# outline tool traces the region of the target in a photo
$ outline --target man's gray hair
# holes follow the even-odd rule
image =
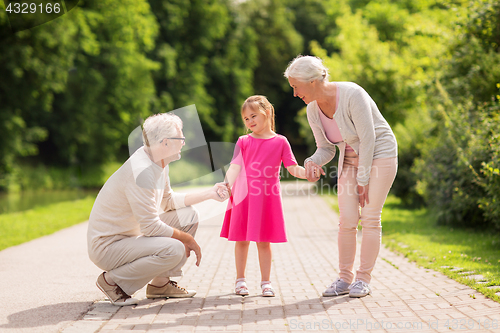
[[[299,55],[294,59],[290,62],[284,74],[285,78],[293,78],[302,82],[308,82],[318,80],[320,81],[327,80],[327,82],[329,77],[328,70],[323,64],[322,59],[312,56],[305,56]]]
[[[149,147],[152,144],[161,142],[163,139],[171,137],[178,137],[178,131],[182,129],[183,124],[181,119],[177,116],[171,112],[167,113],[156,114],[149,117],[144,121],[143,126],[143,141],[144,145]]]

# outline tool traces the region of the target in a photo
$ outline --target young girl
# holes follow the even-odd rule
[[[287,242],[280,192],[279,174],[281,162],[293,176],[305,179],[305,169],[297,164],[288,141],[284,136],[279,135],[274,132],[274,109],[270,102],[263,96],[251,96],[242,105],[241,114],[245,125],[251,133],[240,137],[237,142],[234,155],[226,175],[226,180],[232,193],[222,227],[221,236],[235,242],[235,256],[237,276],[235,290],[236,294],[244,296],[249,294],[245,278],[245,270],[250,240],[257,243],[262,280],[261,285],[263,296],[276,296],[271,284],[270,277],[272,255],[270,243]]]

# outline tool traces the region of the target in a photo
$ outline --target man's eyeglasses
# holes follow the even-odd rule
[[[171,138],[166,138],[163,140],[167,139],[178,140],[182,140],[182,143],[185,144],[185,137],[169,137]],[[164,141],[162,140],[160,143],[161,143]]]

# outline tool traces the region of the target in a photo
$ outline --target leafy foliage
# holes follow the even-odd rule
[[[302,105],[291,111],[287,104],[287,100],[292,99],[290,87],[283,77],[283,73],[289,62],[298,54],[302,52],[302,37],[295,29],[292,23],[293,17],[291,12],[287,9],[285,0],[255,0],[242,3],[240,9],[244,16],[244,21],[254,32],[256,36],[257,58],[258,62],[253,74],[253,89],[255,94],[265,95],[274,106],[276,117],[276,127],[278,132],[293,138],[297,131],[294,117]]]
[[[500,59],[496,42],[500,36],[499,29],[488,29],[500,13],[500,5],[491,1],[480,1],[469,4],[467,14],[459,25],[459,33],[454,43],[450,45],[452,58],[444,63],[442,80],[443,84],[437,83],[434,104],[434,134],[425,140],[421,147],[421,156],[417,159],[414,171],[419,179],[419,192],[427,199],[427,203],[438,212],[440,222],[450,224],[469,226],[493,226],[500,227],[499,218],[500,206],[498,202],[498,176],[497,172],[500,167],[497,149],[497,134],[500,128],[498,114],[499,106],[498,63]]]
[[[129,133],[141,123],[141,118],[149,114],[149,103],[154,95],[154,87],[151,73],[160,67],[156,63],[147,58],[145,53],[154,47],[154,39],[158,28],[146,1],[98,1],[86,0],[75,16],[70,16],[66,19],[77,23],[78,34],[85,35],[81,38],[92,42],[82,44],[77,50],[75,59],[70,70],[65,92],[56,96],[52,106],[54,111],[42,121],[49,132],[49,140],[42,145],[45,157],[63,164],[69,163],[85,167],[113,160],[121,146],[126,145]]]
[[[16,167],[15,160],[17,156],[28,156],[38,154],[37,142],[46,139],[48,135],[47,129],[41,124],[30,120],[50,113],[54,95],[64,90],[68,73],[67,69],[74,59],[76,46],[72,41],[76,33],[74,26],[68,21],[58,20],[57,24],[47,25],[13,34],[11,30],[6,12],[3,8],[0,12],[0,53],[2,66],[0,66],[0,103],[1,107],[0,118],[0,132],[2,136],[0,143],[0,188],[8,185],[10,176]]]
[[[302,101],[295,98],[282,74],[288,63],[300,53],[321,56],[329,68],[332,81],[355,81],[368,91],[395,132],[398,141],[399,171],[392,191],[407,205],[428,205],[434,208],[442,223],[470,226],[498,226],[500,215],[499,89],[500,67],[500,2],[493,0],[251,0],[243,1],[221,0],[136,0],[81,0],[78,7],[56,20],[15,34],[11,32],[5,10],[0,10],[0,125],[0,189],[13,190],[29,187],[30,178],[49,187],[63,187],[64,183],[94,186],[103,178],[104,166],[127,157],[127,136],[148,115],[195,104],[200,117],[207,141],[233,141],[244,132],[240,114],[241,103],[251,94],[265,94],[275,106],[277,131],[288,136],[298,156],[310,154],[314,144]],[[65,169],[71,173],[50,171]]]

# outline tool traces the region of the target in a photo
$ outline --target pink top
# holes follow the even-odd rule
[[[332,119],[328,118],[322,111],[319,112],[320,115],[320,119],[323,127],[325,131],[326,136],[330,142],[335,143],[337,143],[343,141],[342,135],[341,134],[336,121],[332,117]],[[354,151],[354,149],[350,146],[347,143],[346,146],[345,151]],[[339,101],[339,95],[337,92],[337,99],[336,104],[338,109]]]

